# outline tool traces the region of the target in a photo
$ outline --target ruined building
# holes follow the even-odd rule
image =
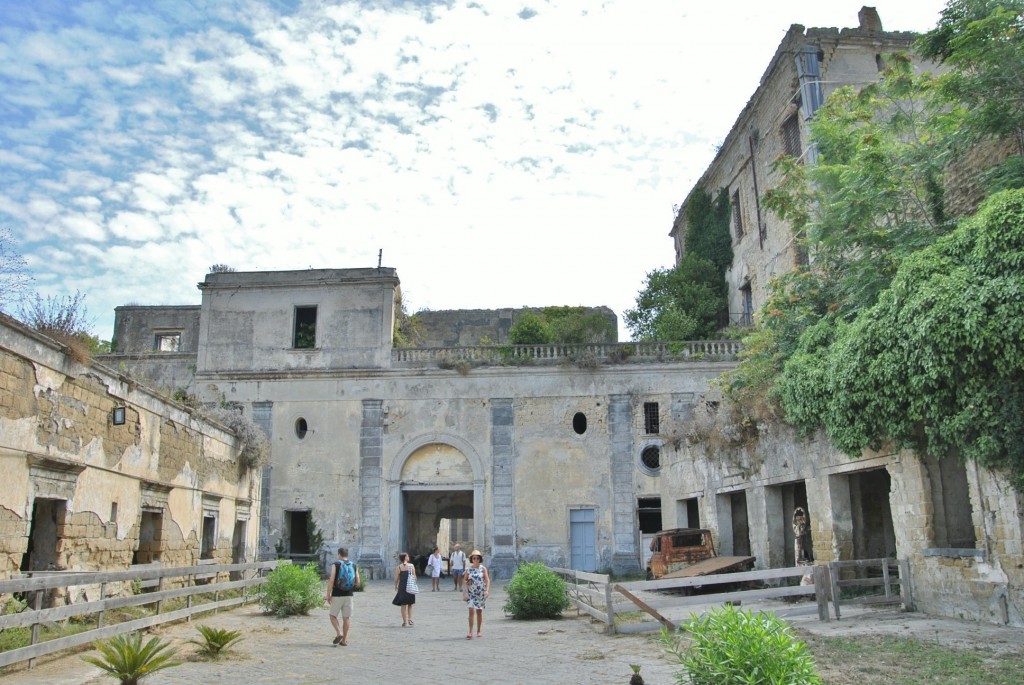
[[[97,363],[78,361],[67,347],[0,314],[0,579],[25,571],[122,571],[132,565],[158,562],[165,566],[190,566],[206,561],[224,564],[255,560],[258,531],[260,472],[240,462],[238,441],[224,426],[202,418],[122,374]]]

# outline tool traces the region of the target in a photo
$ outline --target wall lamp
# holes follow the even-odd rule
[[[124,425],[126,422],[126,407],[122,406],[114,407],[111,414],[111,420],[113,425]]]

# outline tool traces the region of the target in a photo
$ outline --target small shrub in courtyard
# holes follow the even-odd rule
[[[785,622],[770,613],[760,612],[756,614],[727,606],[699,617],[693,616],[675,635],[663,630],[661,639],[666,651],[685,668],[676,675],[676,682],[697,685],[820,685],[821,681],[806,645],[795,637]],[[689,634],[690,642],[688,648],[681,638],[684,631]]]
[[[315,563],[311,562],[305,565],[282,564],[269,573],[261,588],[260,605],[265,613],[272,613],[280,617],[308,614],[310,610],[322,604],[323,598],[319,573]]]
[[[506,588],[508,598],[503,610],[516,619],[556,618],[570,605],[567,597],[565,581],[558,575],[547,568],[542,562],[525,563],[519,567]]]
[[[174,660],[176,653],[168,643],[155,636],[143,645],[141,631],[130,634],[120,635],[94,643],[101,657],[84,656],[83,660],[100,668],[119,681],[120,685],[137,685],[139,681],[157,671],[179,665],[179,661]]]

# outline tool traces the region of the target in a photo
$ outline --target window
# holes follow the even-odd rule
[[[295,319],[293,335],[293,347],[296,349],[314,349],[316,345],[317,306],[301,306],[295,308]]]
[[[659,409],[659,404],[656,402],[645,402],[643,406],[644,418],[644,430],[647,435],[655,435],[660,432]]]
[[[742,301],[742,310],[739,325],[741,326],[748,327],[752,325],[753,308],[752,297],[752,289],[749,281],[744,284],[740,290]]]
[[[161,332],[155,334],[154,347],[154,351],[165,352],[178,352],[180,349],[180,344],[181,332]]]
[[[201,553],[199,558],[206,559],[213,559],[216,545],[216,516],[209,513],[204,513],[202,524]]]
[[[786,155],[799,159],[801,156],[802,151],[800,135],[800,125],[798,116],[795,112],[785,120],[782,127],[782,134],[783,150]]]
[[[583,435],[587,429],[587,420],[586,415],[582,412],[578,412],[573,416],[572,424],[574,432],[579,435]]]
[[[637,503],[637,510],[639,526],[641,533],[648,534],[656,533],[662,530],[662,524],[661,501],[660,497],[639,497]]]
[[[660,448],[655,445],[645,447],[641,454],[641,464],[648,470],[654,472],[658,471],[660,468]]]
[[[737,241],[741,239],[744,235],[740,202],[739,192],[737,189],[732,196],[732,215],[735,234]]]
[[[305,438],[308,432],[308,426],[307,421],[301,417],[296,420],[295,427],[295,433],[297,438],[301,440]]]

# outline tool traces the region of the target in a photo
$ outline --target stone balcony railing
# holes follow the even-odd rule
[[[735,361],[743,345],[739,340],[716,340],[711,341],[661,342],[636,342],[622,343],[466,346],[424,348],[397,348],[392,350],[392,366],[397,367],[414,367],[437,366],[443,368],[454,368],[467,366],[549,364],[573,364],[586,367],[603,364],[665,362],[680,361]]]

